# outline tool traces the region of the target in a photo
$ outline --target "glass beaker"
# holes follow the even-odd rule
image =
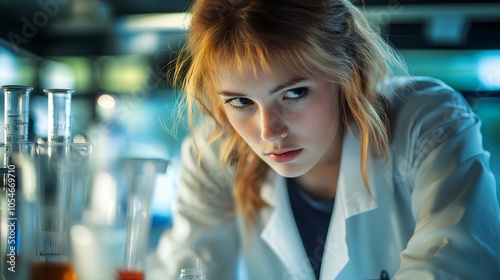
[[[56,277],[70,277],[65,279],[73,279],[76,275],[70,262],[71,255],[70,246],[70,230],[73,222],[80,219],[89,192],[90,176],[90,165],[91,145],[87,143],[54,143],[38,144],[36,156],[38,171],[38,183],[37,198],[35,202],[36,215],[35,234],[35,256],[31,268],[31,279],[45,279],[46,275],[52,275],[53,279],[59,279]]]
[[[75,264],[79,280],[115,279],[120,280],[142,280],[145,276],[144,268],[146,257],[149,247],[149,234],[152,222],[150,210],[150,206],[157,175],[166,172],[168,161],[160,159],[144,159],[130,158],[120,160],[107,171],[101,171],[94,176],[91,193],[81,224],[75,225],[72,230],[72,242]],[[101,248],[102,251],[113,252],[112,256],[107,256],[107,253],[101,254],[87,248]],[[94,238],[98,235],[102,238]]]

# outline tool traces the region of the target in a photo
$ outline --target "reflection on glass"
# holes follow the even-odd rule
[[[71,142],[71,96],[75,91],[71,89],[46,89],[43,91],[47,94],[48,100],[48,142],[52,142],[65,143]]]

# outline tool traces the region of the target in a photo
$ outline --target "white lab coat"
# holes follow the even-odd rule
[[[395,80],[391,82],[397,89],[397,96],[392,102],[393,136],[389,160],[373,157],[369,158],[367,171],[373,199],[366,190],[360,176],[360,146],[355,127],[345,135],[335,203],[326,240],[317,240],[319,245],[325,246],[320,280],[341,279],[379,279],[382,270],[386,270],[393,279],[500,279],[500,213],[493,176],[489,168],[489,153],[483,150],[480,132],[480,120],[474,115],[461,95],[439,81],[419,76],[413,89],[406,85],[407,80]],[[190,138],[183,144],[183,162],[174,225],[160,240],[158,255],[166,279],[175,279],[182,267],[192,267],[194,258],[200,257],[207,280],[235,280],[238,260],[243,259],[243,272],[250,280],[315,279],[312,267],[303,247],[289,203],[285,179],[271,171],[260,193],[271,207],[262,210],[253,229],[247,235],[241,215],[235,215],[231,183],[236,172],[229,167],[221,167],[217,159],[217,144],[206,151],[200,167],[192,157],[195,146]],[[204,136],[198,136],[198,145],[203,145]]]

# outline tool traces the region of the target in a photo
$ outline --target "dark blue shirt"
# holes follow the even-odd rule
[[[295,221],[302,240],[303,245],[308,256],[317,279],[319,279],[320,275],[322,260],[326,239],[334,204],[334,199],[318,201],[314,199],[304,192],[297,181],[292,178],[288,178],[287,183],[290,202]]]

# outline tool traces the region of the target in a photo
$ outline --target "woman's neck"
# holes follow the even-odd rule
[[[303,175],[296,178],[299,183],[308,194],[315,199],[320,200],[327,200],[335,197],[337,189],[338,176],[339,176],[342,147],[342,138],[338,136],[338,140],[332,143],[332,149],[329,150],[328,155],[314,166],[313,168]]]

